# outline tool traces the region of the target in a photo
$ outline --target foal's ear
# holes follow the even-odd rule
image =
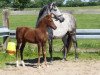
[[[50,18],[52,18],[52,14],[50,14],[45,17],[49,19]]]

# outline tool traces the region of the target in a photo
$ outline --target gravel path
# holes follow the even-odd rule
[[[36,65],[36,63],[32,64],[31,66],[21,67],[18,68],[10,66],[9,68],[0,69],[0,75],[100,75],[100,60],[97,61],[93,60],[79,61],[81,60],[74,62],[76,61],[67,61],[63,62],[60,60],[56,60],[58,61],[54,61],[52,65],[47,64],[50,66],[48,67],[46,67],[43,63],[41,67],[42,68],[37,68]]]

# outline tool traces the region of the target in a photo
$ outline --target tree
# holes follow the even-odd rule
[[[53,2],[57,2],[57,5],[60,6],[62,5],[64,0],[35,0],[35,4],[39,7],[41,7],[49,3]]]
[[[26,6],[26,4],[30,2],[30,0],[18,0],[18,1],[20,5],[20,9],[23,10]]]

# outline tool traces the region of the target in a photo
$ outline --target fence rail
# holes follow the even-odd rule
[[[77,29],[76,31],[76,35],[77,39],[100,39],[100,29]],[[0,30],[0,37],[8,36],[12,38],[15,38],[16,32],[15,30],[11,30],[5,29],[7,30]]]
[[[86,39],[100,39],[100,29],[77,29],[76,32],[77,33],[76,36],[77,38]]]

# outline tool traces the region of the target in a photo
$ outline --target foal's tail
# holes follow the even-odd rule
[[[16,29],[16,44],[17,42],[16,47],[16,52],[19,48],[19,43],[18,43],[20,39],[19,37],[20,35],[19,36],[20,30],[18,26]]]
[[[23,37],[25,33],[25,28],[23,27],[17,27],[16,30],[16,39],[17,45],[16,46],[16,50],[20,48],[19,47],[23,39]]]

